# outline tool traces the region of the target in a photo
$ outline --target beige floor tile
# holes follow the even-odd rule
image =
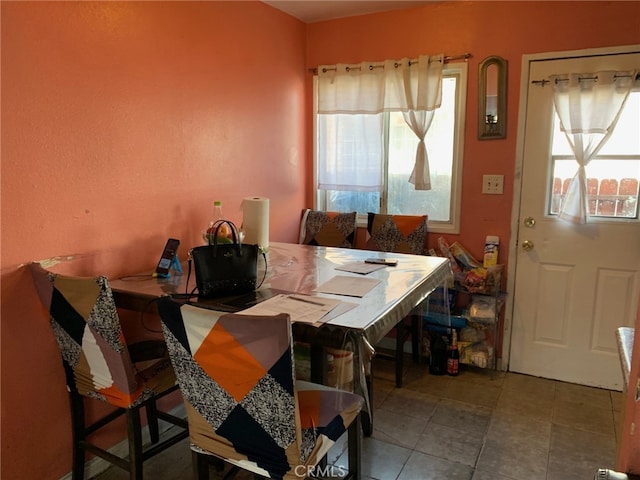
[[[165,478],[173,480],[191,480],[193,476],[191,450],[189,446],[189,439],[185,439],[169,448],[169,449],[157,455],[152,459],[145,462],[143,466],[143,473],[145,478]],[[94,477],[95,480],[129,480],[129,473],[122,469],[115,467],[111,467],[102,473]],[[214,478],[212,469],[212,479]]]
[[[495,408],[495,414],[504,417],[513,416],[511,417],[533,418],[538,420],[550,422],[552,419],[554,403],[553,394],[540,394],[523,389],[510,388],[512,389],[503,388]]]
[[[580,480],[593,478],[599,468],[613,468],[615,464],[615,438],[612,436],[578,430],[555,424],[552,429],[547,480]]]
[[[467,433],[484,435],[486,432],[491,419],[491,409],[484,407],[451,400],[443,400],[437,406],[431,418],[431,422]]]
[[[396,389],[395,383],[384,379],[378,379],[376,378],[373,383],[373,404],[374,408],[378,408],[384,401],[388,395]]]
[[[441,397],[445,396],[450,387],[455,381],[458,378],[445,375],[429,375],[428,370],[420,377],[415,379],[411,379],[404,382],[403,388],[429,394],[435,396]]]
[[[383,442],[373,438],[368,438],[363,442],[362,451],[362,472],[364,476],[377,480],[385,480],[396,479],[405,465],[413,450],[396,445]]]
[[[610,391],[611,400],[613,408],[614,411],[619,412],[623,410],[625,397],[622,392],[616,391]]]
[[[388,358],[385,354],[385,356],[378,356],[374,357],[372,364],[372,371],[375,379],[382,380],[395,383],[395,362],[392,358]]]
[[[546,422],[531,418],[525,417],[503,417],[493,414],[491,421],[486,437],[487,440],[492,440],[499,443],[501,442],[516,446],[521,445],[525,448],[527,444],[533,448],[548,449],[549,445],[552,425],[550,422]]]
[[[525,417],[513,417],[503,418],[494,414],[491,421],[477,464],[477,469],[521,480],[535,480],[545,478],[551,431],[551,423]]]
[[[612,409],[611,392],[607,390],[579,385],[562,382],[556,382],[556,400],[565,401],[603,408]]]
[[[473,468],[441,458],[428,455],[418,452],[413,452],[399,476],[396,480],[471,480],[473,473]],[[390,480],[389,476],[383,480]]]
[[[443,393],[443,397],[453,400],[480,406],[492,408],[496,406],[501,390],[500,386],[488,384],[468,383],[459,382],[455,381],[458,377],[454,377],[454,381],[449,386],[449,388]]]
[[[484,435],[483,432],[471,432],[449,427],[435,423],[430,422],[416,444],[415,449],[417,451],[472,467],[475,467],[483,442]]]
[[[532,376],[512,373],[507,373],[503,385],[505,390],[511,391],[513,390],[552,400],[555,398],[556,381]]]
[[[539,445],[532,446],[524,436],[517,441],[507,441],[500,439],[486,439],[479,457],[476,467],[480,470],[520,480],[536,480],[545,479],[548,455],[548,447],[544,448]]]
[[[472,478],[472,480],[524,480],[522,479],[518,479],[514,477],[504,476],[506,475],[500,475],[493,472],[487,472],[480,470],[476,469]]]
[[[613,411],[611,407],[607,408],[565,400],[556,400],[554,404],[553,423],[579,429],[608,435],[615,436],[614,419]]]
[[[500,372],[489,369],[485,369],[467,365],[461,365],[459,376],[454,377],[455,381],[465,383],[473,383],[492,386],[495,387],[502,387],[506,377],[506,372]]]
[[[418,441],[428,422],[428,418],[422,419],[415,417],[393,413],[388,411],[384,412],[382,410],[374,413],[373,433],[372,437],[380,441],[395,445],[401,446],[406,448],[413,449]]]
[[[439,398],[428,394],[406,389],[395,389],[386,396],[379,406],[381,416],[385,411],[422,419],[429,419],[433,413],[440,399]]]
[[[623,425],[623,412],[618,411],[614,411],[613,413],[614,417],[614,427],[615,431],[616,441],[619,442],[621,437]]]

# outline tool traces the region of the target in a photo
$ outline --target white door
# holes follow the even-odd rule
[[[619,161],[609,163],[592,161],[587,168],[587,177],[593,177],[595,195],[601,187],[601,197],[590,197],[592,209],[609,217],[593,217],[587,225],[568,224],[551,213],[556,208],[562,192],[563,177],[572,177],[562,168],[575,163],[567,157],[557,156],[552,159],[554,127],[553,88],[537,82],[555,74],[637,69],[640,73],[640,49],[634,53],[539,61],[531,62],[526,97],[526,125],[523,130],[521,193],[517,237],[513,314],[509,370],[522,373],[580,384],[621,390],[622,377],[615,339],[616,327],[633,324],[639,292],[640,252],[640,228],[633,196],[627,198],[609,194],[604,186],[608,180],[640,176],[640,112],[634,113],[635,129],[627,134],[629,153],[635,154],[636,159],[623,155],[616,157]],[[634,98],[640,97],[640,92],[634,92]]]

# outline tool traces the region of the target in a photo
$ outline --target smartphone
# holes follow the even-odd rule
[[[374,264],[378,264],[388,266],[397,266],[398,261],[395,259],[373,258],[369,258],[365,260],[365,263]]]
[[[159,276],[164,276],[168,275],[171,265],[179,247],[180,241],[176,239],[171,238],[167,240],[167,241],[160,259],[154,272]]]

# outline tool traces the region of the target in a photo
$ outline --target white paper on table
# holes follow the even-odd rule
[[[327,293],[346,296],[363,297],[370,291],[382,282],[378,279],[370,278],[338,275],[317,287],[314,291],[321,293]]]
[[[322,323],[325,323],[337,317],[358,306],[358,305],[354,303],[346,302],[341,301],[334,309],[322,318]]]
[[[247,309],[237,312],[238,314],[257,315],[276,315],[281,313],[285,313],[289,314],[292,322],[297,322],[312,323],[323,322],[336,316],[325,317],[343,302],[337,300],[315,296],[288,294],[279,294],[255,305]]]
[[[335,267],[336,270],[346,271],[348,272],[361,274],[365,275],[372,272],[386,267],[382,264],[376,264],[361,262],[354,262],[346,264],[341,266]]]

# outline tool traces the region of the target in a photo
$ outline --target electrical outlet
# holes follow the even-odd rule
[[[483,175],[482,194],[503,194],[504,175]]]

